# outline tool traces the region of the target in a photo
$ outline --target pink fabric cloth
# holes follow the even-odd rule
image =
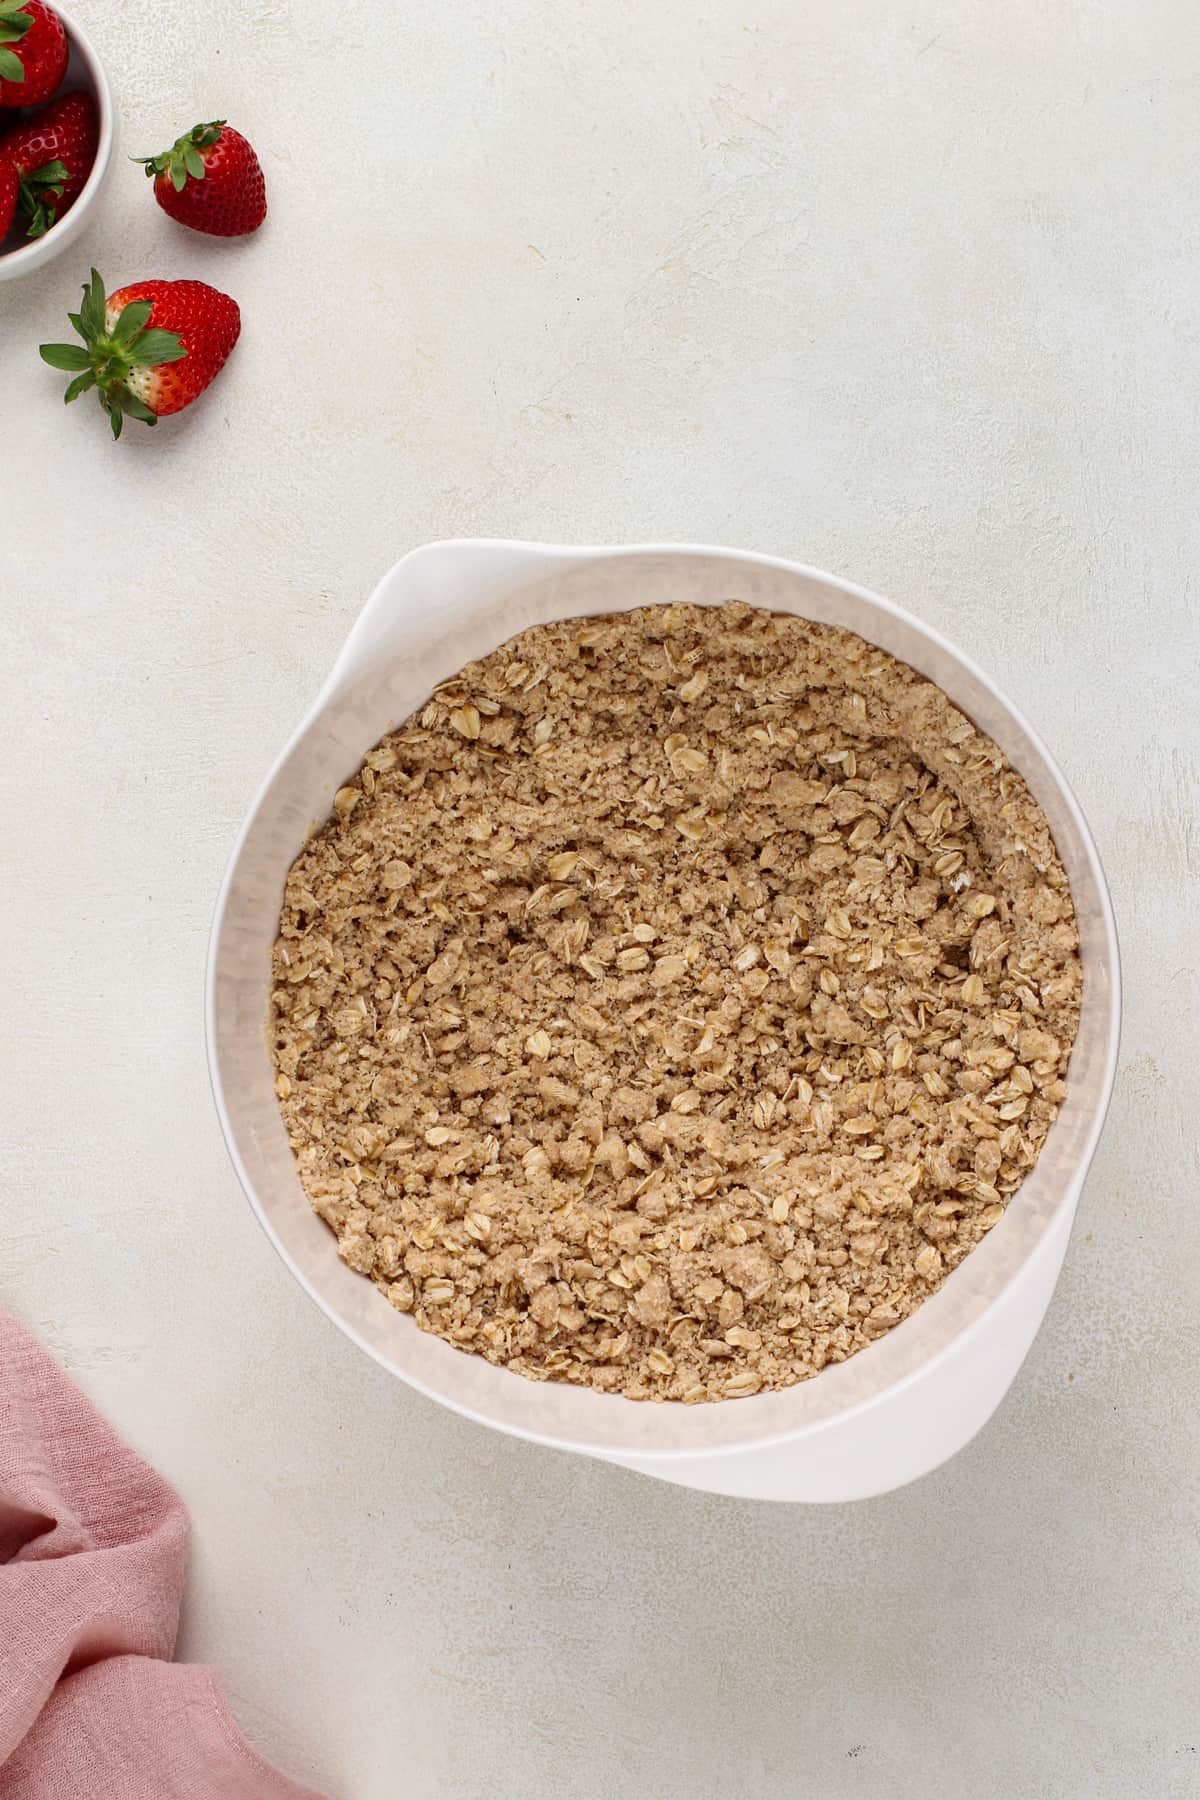
[[[246,1742],[227,1710],[213,1669],[171,1663],[182,1595],[187,1515],[173,1489],[126,1447],[24,1327],[0,1311],[0,1800],[320,1800],[269,1766]]]

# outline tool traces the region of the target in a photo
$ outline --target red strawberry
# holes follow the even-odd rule
[[[171,150],[153,158],[141,158],[148,176],[154,177],[154,193],[159,206],[175,220],[201,232],[225,237],[249,234],[261,226],[267,210],[264,176],[256,154],[246,138],[221,120],[198,125],[177,141]]]
[[[0,108],[38,105],[52,96],[63,80],[68,63],[68,45],[65,29],[57,14],[42,0],[0,0]]]
[[[39,237],[67,212],[83,188],[95,159],[99,134],[98,114],[92,94],[77,90],[59,98],[13,127],[0,141],[0,156],[12,160],[20,178],[19,209],[29,221],[27,236]]]
[[[120,436],[124,414],[153,426],[160,416],[184,410],[207,388],[224,364],[240,333],[240,310],[232,299],[202,282],[150,280],[131,284],[106,298],[101,276],[93,269],[79,313],[68,315],[84,344],[40,345],[40,355],[50,366],[74,373],[64,395],[68,403],[93,386],[109,416],[114,437]]]
[[[15,166],[8,157],[0,156],[0,243],[4,239],[12,223],[17,204],[19,189],[19,178]]]

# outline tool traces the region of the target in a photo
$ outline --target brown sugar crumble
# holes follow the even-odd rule
[[[533,627],[461,673],[369,754],[289,872],[273,966],[270,1027],[280,1104],[304,1187],[346,1260],[424,1329],[531,1378],[572,1382],[638,1399],[717,1400],[790,1385],[869,1344],[915,1309],[984,1236],[1034,1163],[1063,1097],[1082,990],[1076,926],[1066,877],[1041,810],[1002,754],[935,685],[857,636],[798,619],[731,604],[661,607]]]

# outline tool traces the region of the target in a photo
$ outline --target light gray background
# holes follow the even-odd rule
[[[115,78],[128,152],[154,152],[196,119],[226,114],[253,137],[268,172],[272,215],[258,239],[227,246],[186,235],[157,212],[139,169],[122,160],[78,250],[0,295],[3,878],[3,1226],[0,1291],[188,1500],[196,1527],[182,1654],[222,1665],[235,1711],[264,1751],[342,1800],[802,1800],[1194,1795],[1200,1780],[1197,1656],[1198,1157],[1197,432],[1200,425],[1200,32],[1192,0],[559,0],[346,0],[76,0]],[[367,1362],[302,1298],[258,1231],[227,1164],[207,1091],[200,1016],[206,936],[220,872],[249,797],[381,571],[418,541],[455,534],[711,540],[798,556],[882,589],[952,635],[1044,726],[1096,829],[1122,923],[1129,1000],[1118,1093],[1048,1324],[996,1420],[954,1463],[906,1492],[849,1508],[793,1510],[707,1498],[488,1435],[409,1393]],[[112,283],[149,273],[206,277],[240,299],[245,331],[227,372],[193,416],[112,443],[90,398],[67,414],[34,345],[59,336],[92,259]]]

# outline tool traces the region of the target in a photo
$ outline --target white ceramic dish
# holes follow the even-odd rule
[[[50,228],[41,238],[25,241],[12,234],[0,242],[0,282],[15,279],[45,265],[75,242],[89,221],[112,162],[116,136],[116,122],[112,93],[103,67],[86,33],[56,1],[54,7],[66,29],[70,52],[67,73],[55,98],[79,88],[90,89],[96,101],[99,124],[99,139],[95,161],[82,191],[62,220]],[[0,110],[0,136],[22,116],[16,110],[10,111]]]
[[[232,1159],[261,1224],[302,1287],[361,1348],[418,1390],[469,1417],[530,1440],[595,1456],[686,1485],[749,1497],[813,1501],[847,1500],[887,1491],[929,1471],[961,1447],[985,1422],[1014,1378],[1049,1303],[1114,1079],[1119,1026],[1118,946],[1110,900],[1093,842],[1075,800],[1039,737],[985,676],[941,638],[890,603],[846,582],[780,559],[706,547],[564,548],[483,540],[426,545],[396,564],[367,603],[321,693],[268,776],[241,831],[219,899],[208,969],[208,1044],[214,1094]],[[928,1302],[878,1343],[792,1389],[719,1404],[638,1403],[560,1384],[533,1382],[452,1348],[389,1307],[371,1284],[345,1267],[302,1191],[276,1105],[266,1034],[269,960],[287,868],[337,790],[383,733],[421,706],[436,684],[532,623],[667,601],[713,603],[732,598],[850,628],[933,678],[1003,748],[1046,810],[1070,879],[1081,935],[1085,997],[1066,1101],[1037,1165],[996,1227]]]

